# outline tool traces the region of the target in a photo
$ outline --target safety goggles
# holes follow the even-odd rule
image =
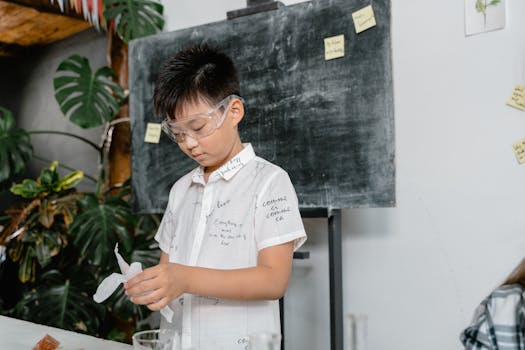
[[[244,100],[240,97],[236,95],[230,95],[219,102],[216,106],[204,113],[191,115],[179,120],[173,120],[167,117],[162,122],[162,130],[175,142],[180,143],[184,142],[187,135],[196,140],[211,135],[216,129],[220,128],[225,118],[230,106],[230,102],[235,98],[241,100],[244,104]],[[221,111],[223,109],[221,117],[217,117],[217,113]]]

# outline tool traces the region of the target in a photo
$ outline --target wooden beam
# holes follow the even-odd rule
[[[28,51],[23,49],[34,46],[43,46],[55,41],[62,39],[84,30],[90,27],[90,23],[81,20],[48,12],[41,12],[37,9],[16,4],[12,1],[0,1],[0,43],[2,50],[1,56],[19,56]],[[34,3],[43,2],[43,0],[38,0]]]
[[[73,10],[69,10],[65,12],[65,13],[61,11],[57,1],[54,1],[52,5],[50,0],[4,0],[2,1],[11,3],[34,9],[40,12],[49,13],[65,16],[77,19],[84,20],[83,16]]]

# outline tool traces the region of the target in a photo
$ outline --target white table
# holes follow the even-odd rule
[[[7,317],[0,316],[0,350],[31,350],[36,343],[47,334],[59,341],[61,350],[131,350],[134,348],[130,345],[106,340],[57,328],[42,325]]]

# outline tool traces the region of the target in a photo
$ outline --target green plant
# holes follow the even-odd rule
[[[163,6],[159,3],[151,1],[108,0],[105,0],[106,8],[104,12],[104,16],[108,21],[115,20],[116,31],[120,38],[126,43],[133,39],[157,33],[158,31],[162,30],[164,24],[163,13]]]
[[[87,269],[82,269],[80,265],[75,265],[64,273],[56,269],[49,270],[42,274],[36,287],[25,292],[22,298],[13,311],[13,315],[39,323],[52,325],[58,327],[97,335],[106,311],[103,305],[97,304],[92,300],[90,293],[96,288],[95,280]]]
[[[108,318],[120,319],[137,324],[146,318],[150,313],[149,309],[131,303],[121,290],[103,305],[95,304],[92,298],[98,284],[108,275],[118,269],[115,257],[112,251],[116,242],[120,243],[122,255],[129,261],[138,261],[146,268],[159,262],[160,251],[153,237],[160,221],[155,215],[132,215],[129,201],[129,181],[115,194],[108,190],[98,195],[91,193],[79,193],[72,187],[82,179],[81,172],[74,172],[62,177],[58,173],[58,165],[55,161],[49,168],[43,169],[37,180],[26,179],[21,183],[12,185],[11,191],[23,198],[21,206],[9,210],[9,225],[3,230],[0,242],[8,245],[11,260],[18,263],[18,278],[23,290],[22,296],[14,308],[3,313],[37,322],[99,336],[109,336],[109,332],[117,338],[121,333],[114,329],[104,329],[108,322]]]
[[[0,191],[7,184],[10,179],[19,174],[25,168],[25,164],[31,159],[32,153],[32,148],[28,133],[20,129],[15,129],[14,118],[10,111],[0,106]]]
[[[81,128],[105,126],[101,143],[97,144],[78,135],[60,130],[21,130],[15,128],[13,114],[0,106],[0,190],[5,189],[22,171],[30,158],[45,159],[33,153],[31,137],[36,134],[55,134],[68,136],[86,143],[98,153],[98,175],[88,175],[61,163],[60,168],[69,169],[70,173],[61,175],[58,162],[52,162],[50,166],[42,169],[37,179],[26,179],[12,185],[10,191],[21,199],[0,217],[0,283],[20,291],[17,301],[8,306],[0,299],[0,312],[36,322],[91,334],[123,340],[124,333],[115,327],[120,321],[131,322],[136,326],[151,313],[148,309],[131,303],[121,290],[103,304],[94,304],[92,297],[98,284],[108,275],[118,269],[112,249],[118,241],[123,257],[128,261],[139,261],[145,268],[158,263],[160,252],[153,236],[160,221],[156,215],[134,215],[130,206],[130,181],[108,188],[103,168],[112,128],[116,123],[129,122],[129,118],[113,119],[126,99],[125,91],[112,80],[116,74],[107,66],[94,71],[86,58],[74,54],[59,64],[53,83],[56,99],[65,117]],[[106,0],[104,14],[124,41],[155,33],[163,28],[162,5],[152,0],[128,0],[124,1]],[[9,265],[16,269],[18,280],[3,280],[2,252],[7,246]],[[76,186],[84,177],[97,183],[93,192],[78,192]]]
[[[71,227],[71,232],[75,244],[80,248],[81,256],[89,260],[93,265],[102,266],[107,265],[109,259],[114,259],[113,249],[118,239],[125,251],[129,251],[131,247],[130,234],[127,227],[131,219],[131,210],[119,196],[113,197],[105,197],[99,198],[93,194],[87,194],[78,200],[79,208],[79,214],[76,218]]]
[[[78,55],[73,55],[61,63],[57,70],[58,74],[54,79],[53,83],[55,90],[55,97],[64,115],[77,125],[83,128],[91,128],[101,125],[105,122],[109,122],[119,109],[119,100],[115,99],[114,95],[118,96],[120,99],[124,98],[124,92],[119,85],[110,80],[116,74],[108,67],[102,67],[93,73],[87,59]]]
[[[14,237],[9,254],[14,263],[20,261],[18,273],[19,278],[22,283],[35,280],[37,264],[43,268],[47,266],[53,256],[56,256],[67,243],[67,229],[72,221],[76,209],[75,200],[78,196],[73,189],[82,179],[83,174],[79,171],[73,172],[64,177],[59,177],[57,161],[48,168],[43,168],[37,181],[26,179],[20,184],[16,184],[11,187],[12,192],[30,201],[23,201],[22,207],[9,210],[11,218],[10,225],[1,233],[0,242],[9,243]]]

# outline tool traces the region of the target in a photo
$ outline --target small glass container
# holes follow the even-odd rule
[[[180,335],[176,330],[168,329],[157,329],[155,330],[151,330],[143,331],[135,333],[132,337],[132,341],[134,350],[181,350],[180,339]]]
[[[367,350],[367,336],[368,328],[367,330],[368,319],[367,315],[363,314],[347,314],[348,324],[347,328],[348,332],[348,346],[345,348],[348,350]]]
[[[260,332],[249,335],[249,345],[248,349],[253,350],[280,350],[281,346],[281,335],[276,333],[266,332]]]

